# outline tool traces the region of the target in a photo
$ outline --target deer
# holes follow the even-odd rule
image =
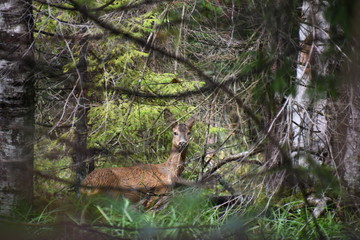
[[[124,197],[135,203],[139,203],[147,209],[152,206],[156,199],[171,192],[175,185],[188,185],[188,181],[182,178],[181,175],[184,170],[186,154],[191,134],[191,129],[196,119],[195,114],[183,123],[178,123],[174,118],[173,114],[166,108],[164,111],[164,119],[170,124],[173,134],[171,150],[167,161],[157,164],[143,164],[127,167],[100,168],[93,171],[82,181],[82,187],[79,191],[88,196],[99,194],[107,194]]]

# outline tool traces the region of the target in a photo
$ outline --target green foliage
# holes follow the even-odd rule
[[[194,14],[193,17],[195,17],[197,21],[204,22],[211,20],[215,20],[213,19],[216,18],[223,16],[224,11],[222,7],[218,4],[215,4],[215,3],[211,1],[202,0],[198,2],[197,8],[198,14]]]
[[[66,181],[71,181],[74,175],[74,173],[71,168],[72,159],[69,155],[71,149],[68,144],[60,142],[62,141],[53,141],[49,139],[44,138],[39,142],[35,146],[35,154],[34,169],[52,177],[58,178],[62,179]],[[35,175],[34,184],[34,192],[35,196],[49,200],[53,196],[64,190],[66,193],[69,189],[66,184],[57,181],[53,179],[48,179]]]
[[[291,77],[293,74],[293,69],[291,61],[286,61],[281,65],[280,69],[279,69],[275,72],[274,77],[271,84],[270,91],[272,90],[274,92],[271,94],[277,93],[283,96],[291,95],[295,94],[295,86],[291,84]]]
[[[175,74],[167,73],[157,74],[159,73],[153,73],[149,72],[141,83],[141,89],[150,92],[155,93],[160,95],[173,94],[195,90],[205,85],[204,81],[187,81],[184,79],[178,78]]]
[[[333,1],[329,1],[329,6],[330,7],[326,8],[325,15],[327,21],[333,26],[340,26],[341,28],[349,38],[353,25],[354,19],[353,21],[353,16],[356,10],[355,11],[357,4],[358,6],[357,1],[347,0],[331,0]]]
[[[312,97],[314,99],[324,99],[330,95],[330,96],[334,97],[338,96],[339,90],[339,83],[342,81],[339,81],[339,77],[337,76],[332,75],[328,75],[326,76],[317,76],[315,80],[314,78],[313,84],[314,82],[314,88],[309,88],[309,93]]]
[[[216,134],[221,133],[228,132],[228,130],[224,128],[216,127],[210,127],[209,132],[211,134]]]

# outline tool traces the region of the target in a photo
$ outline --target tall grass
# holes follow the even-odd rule
[[[348,231],[349,224],[346,220],[339,217],[342,213],[346,212],[346,210],[340,210],[331,205],[316,219],[312,214],[314,208],[306,205],[303,200],[293,200],[293,201],[280,205],[273,206],[266,210],[264,215],[258,217],[248,224],[248,233],[251,239],[360,239],[359,222],[354,225],[353,231]]]
[[[92,220],[92,224],[101,223],[112,226],[112,228],[102,227],[98,227],[103,231],[115,236],[126,238],[163,239],[174,238],[202,238],[208,233],[219,228],[218,215],[217,211],[213,209],[208,198],[200,192],[190,189],[185,191],[181,191],[177,197],[170,200],[166,207],[158,211],[145,211],[137,208],[130,204],[128,200],[124,199],[117,201],[109,199],[103,199],[99,202],[88,206],[93,208],[91,212],[97,211],[98,217]]]

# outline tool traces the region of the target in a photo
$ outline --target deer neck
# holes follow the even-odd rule
[[[180,176],[184,169],[185,159],[186,153],[186,149],[184,149],[181,151],[177,150],[176,148],[172,148],[170,155],[168,159],[165,163],[165,164],[169,170],[170,174],[173,176]]]

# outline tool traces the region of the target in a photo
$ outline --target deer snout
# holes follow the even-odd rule
[[[178,145],[178,149],[181,150],[185,148],[187,144],[188,143],[184,140],[183,140],[181,141],[180,141]]]

